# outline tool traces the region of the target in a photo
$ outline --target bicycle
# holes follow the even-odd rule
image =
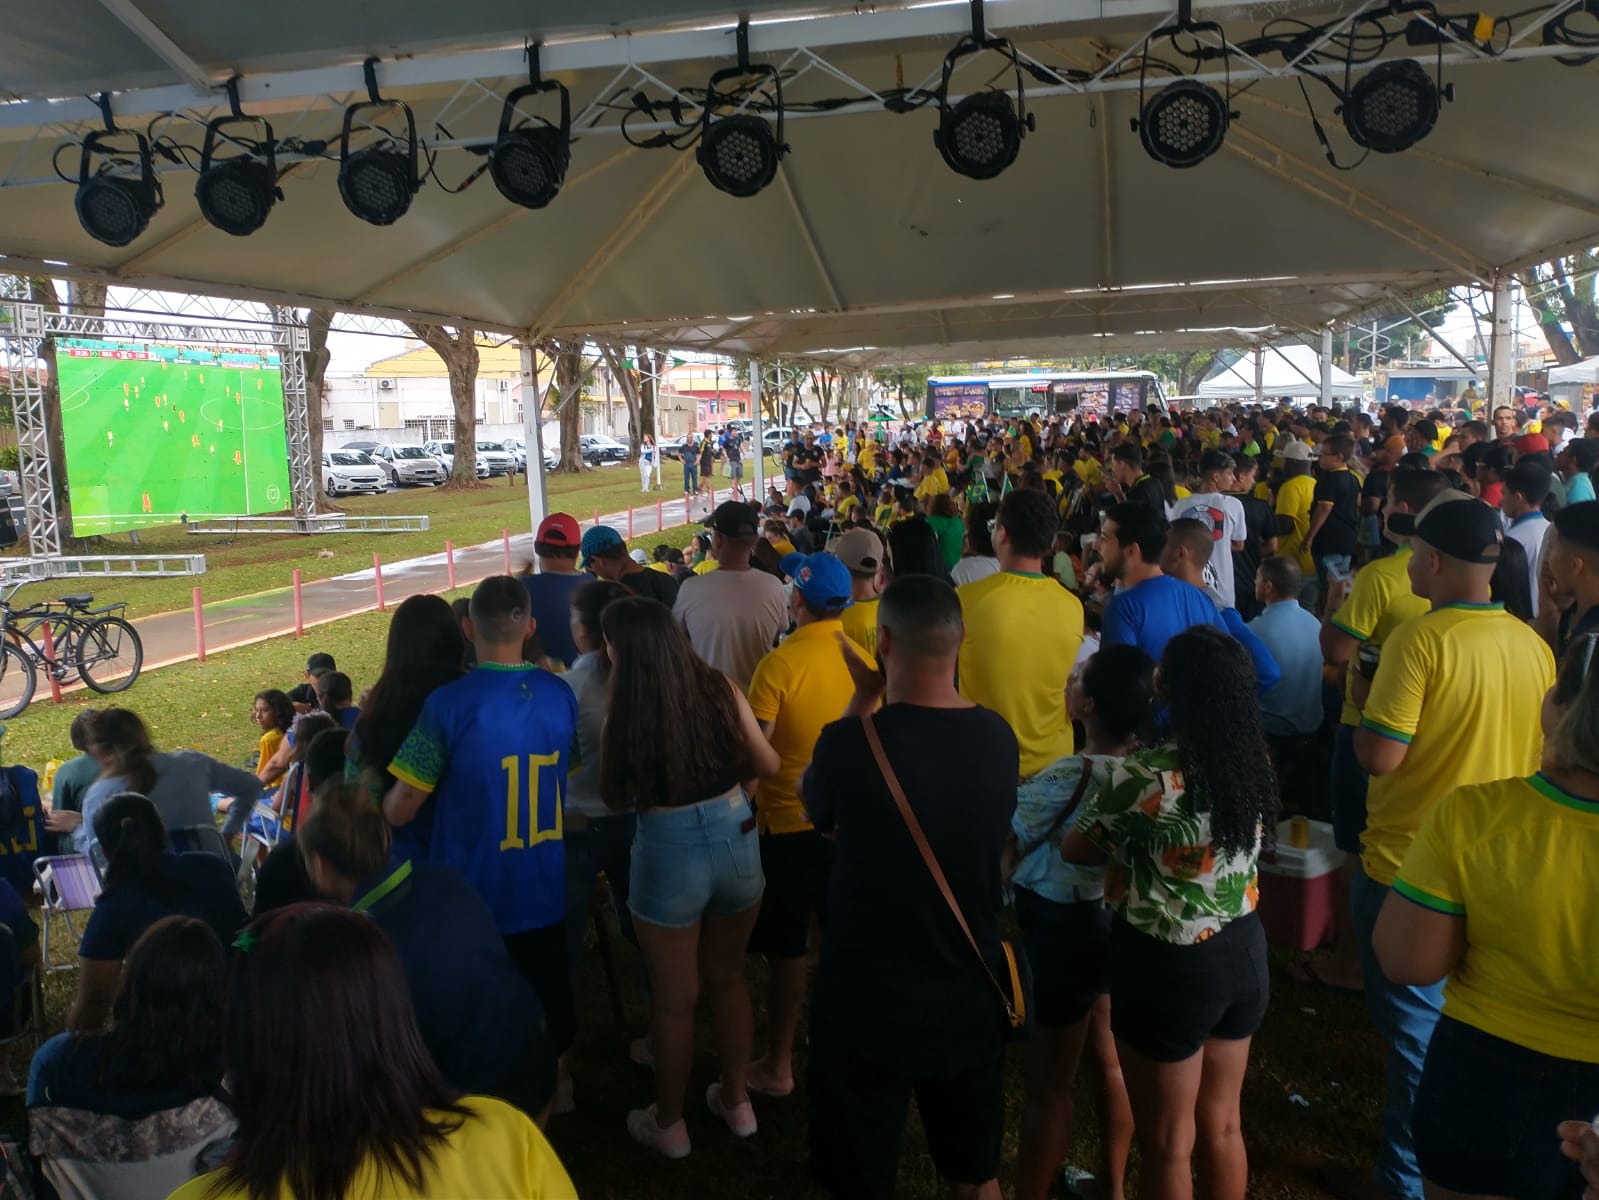
[[[92,610],[93,594],[75,594],[17,609],[10,604],[20,584],[0,598],[0,693],[7,689],[7,680],[20,680],[21,697],[9,702],[0,700],[0,720],[16,716],[27,708],[36,690],[38,669],[42,667],[56,683],[63,682],[73,669],[86,686],[104,695],[124,691],[135,682],[142,666],[143,648],[136,628],[121,616],[127,602],[117,602]]]

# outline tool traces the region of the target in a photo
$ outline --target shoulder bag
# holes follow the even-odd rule
[[[978,959],[1000,999],[1005,1033],[1008,1040],[1024,1040],[1031,1036],[1033,1016],[1033,978],[1029,962],[1022,947],[1008,940],[999,941],[997,961],[992,965],[977,942],[892,768],[870,716],[863,716],[861,720],[866,739],[879,769],[914,843],[949,909]]]

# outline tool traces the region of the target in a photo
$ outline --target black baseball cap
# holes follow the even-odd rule
[[[1497,513],[1485,502],[1455,490],[1443,490],[1416,514],[1394,513],[1388,516],[1388,529],[1400,536],[1414,536],[1446,556],[1469,563],[1488,564],[1498,563],[1504,534]]]
[[[711,515],[704,522],[705,526],[725,537],[738,538],[755,538],[759,532],[759,517],[754,507],[747,503],[739,501],[725,501],[717,506]]]

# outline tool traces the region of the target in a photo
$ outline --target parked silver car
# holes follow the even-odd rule
[[[385,471],[391,485],[440,485],[447,479],[447,474],[442,464],[422,447],[414,445],[383,445],[370,452],[369,456]]]
[[[454,453],[455,445],[453,441],[432,440],[423,444],[422,450],[442,465],[447,477],[453,473]],[[475,464],[475,474],[479,479],[489,476],[489,469],[480,452]]]

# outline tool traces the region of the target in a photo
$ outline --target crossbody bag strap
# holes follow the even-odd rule
[[[869,747],[915,845],[948,907],[1008,1012],[1012,1011],[1011,1000],[987,963],[958,903],[894,772],[870,716],[862,716],[861,721]]]
[[[1093,760],[1087,755],[1082,756],[1083,767],[1076,787],[1069,801],[1040,840],[1033,844],[1033,848],[1052,841],[1060,829],[1079,808],[1089,785],[1093,770]]]

